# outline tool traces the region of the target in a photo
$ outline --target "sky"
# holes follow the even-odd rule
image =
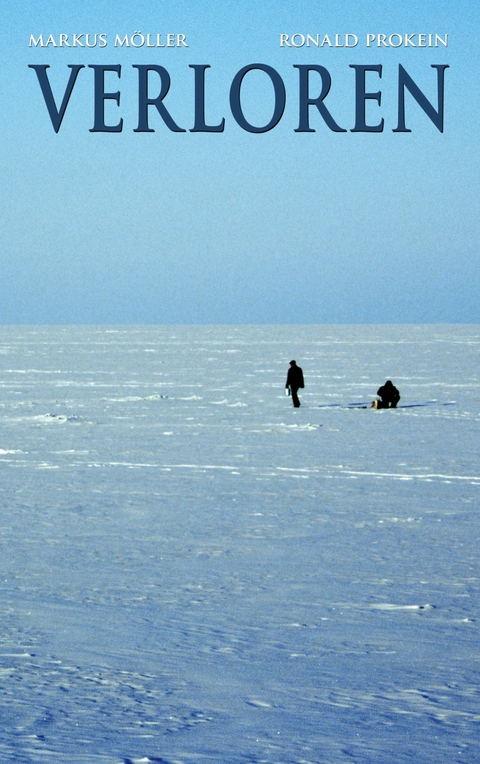
[[[468,2],[341,0],[286,2],[278,0],[203,3],[180,0],[123,2],[55,0],[50,2],[20,0],[2,13],[0,90],[1,104],[1,234],[0,324],[272,324],[479,323],[479,88],[478,7]],[[285,113],[273,130],[249,133],[236,122],[230,106],[230,89],[237,71],[255,62],[273,67],[285,85]],[[310,110],[311,132],[298,132],[299,74],[296,65],[323,65],[331,75],[331,87],[324,103],[343,132],[331,131],[314,106]],[[170,89],[163,102],[183,133],[170,131],[154,107],[149,110],[150,133],[138,132],[138,64],[162,65],[170,75]],[[436,65],[445,65],[445,129],[441,133],[408,92],[405,97],[407,133],[397,131],[397,88],[400,63],[436,108]],[[244,77],[241,104],[247,122],[258,127],[269,124],[274,108],[273,85],[267,73],[256,70]],[[54,131],[33,65],[47,64],[53,94],[59,106],[70,72],[68,65],[82,65],[59,131]],[[121,64],[121,74],[106,72],[105,92],[120,92],[120,103],[105,101],[105,122],[113,126],[123,119],[122,132],[90,132],[94,124],[94,71],[90,66]],[[382,65],[382,74],[367,72],[366,91],[382,93],[380,102],[368,98],[365,121],[373,126],[384,119],[383,132],[351,132],[355,125],[355,65]],[[420,35],[448,35],[448,47],[366,47],[366,34]],[[205,65],[205,120],[210,126],[225,122],[223,132],[191,132],[195,122],[194,72],[190,65]],[[138,33],[156,41],[156,34],[184,34],[188,47],[114,47],[115,38]],[[359,37],[356,47],[280,47],[280,34],[321,36],[342,42],[346,33]],[[59,35],[106,34],[106,47],[59,47]],[[58,46],[29,46],[30,36],[53,37]],[[312,96],[319,95],[319,80],[310,75]],[[150,75],[151,96],[158,95],[158,79]]]

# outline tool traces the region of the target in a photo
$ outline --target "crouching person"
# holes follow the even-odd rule
[[[391,380],[387,380],[385,384],[380,387],[377,391],[377,395],[379,396],[379,400],[375,400],[372,404],[373,408],[381,409],[390,408],[396,408],[401,396],[397,388],[393,384]]]

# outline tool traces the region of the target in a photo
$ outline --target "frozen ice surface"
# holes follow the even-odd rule
[[[0,630],[0,763],[5,764],[336,764],[446,764],[479,762],[479,580],[478,565],[480,468],[478,464],[480,328],[475,326],[229,327],[4,327],[0,335],[0,580],[2,615]],[[368,405],[387,377],[399,387],[405,408],[389,411],[347,407],[352,403]],[[283,390],[291,357],[303,367],[307,383],[297,411]]]

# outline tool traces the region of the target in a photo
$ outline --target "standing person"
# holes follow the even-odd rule
[[[396,408],[397,405],[400,399],[400,394],[397,388],[393,384],[391,380],[387,380],[385,384],[380,387],[377,392],[381,399],[381,401],[377,403],[377,408]]]
[[[304,388],[304,378],[302,369],[296,365],[296,361],[292,360],[290,363],[290,367],[287,374],[286,389],[290,388],[294,408],[295,407],[300,407],[300,402],[298,398],[298,388]]]

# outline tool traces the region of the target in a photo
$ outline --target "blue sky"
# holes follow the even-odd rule
[[[478,138],[479,94],[478,9],[467,2],[257,2],[200,4],[191,2],[62,2],[20,2],[4,11],[2,23],[0,89],[2,104],[1,167],[2,264],[0,324],[263,323],[394,323],[479,322],[479,162]],[[281,123],[266,134],[244,132],[231,116],[229,87],[239,69],[250,63],[266,63],[280,72],[288,95]],[[155,133],[137,133],[137,91],[135,63],[164,65],[172,79],[165,103],[185,133],[171,133],[152,109],[150,121]],[[333,133],[312,109],[312,133],[298,133],[298,74],[294,64],[320,64],[329,70],[333,84],[325,102],[345,133]],[[446,64],[445,129],[441,134],[408,94],[405,108],[411,133],[395,133],[398,65],[402,64],[430,100],[436,104],[436,75],[430,64]],[[122,64],[122,79],[108,75],[108,90],[121,90],[120,106],[107,104],[107,121],[125,120],[122,133],[93,133],[93,74],[89,64]],[[369,101],[366,118],[373,124],[385,118],[383,133],[354,133],[354,71],[349,64],[382,64],[382,78],[368,74],[368,90],[382,90],[382,105]],[[54,133],[35,74],[28,64],[47,64],[57,102],[69,76],[68,64],[83,64],[58,135]],[[365,48],[365,34],[448,33],[449,48]],[[224,133],[193,133],[193,71],[188,64],[207,64],[206,119],[214,125],[225,117]],[[279,48],[279,34],[357,34],[360,43],[354,49]],[[257,72],[243,87],[245,112],[253,123],[267,123],[272,110],[272,86]],[[29,35],[61,35],[106,33],[109,45],[102,49],[31,48]],[[135,33],[185,33],[188,49],[114,48],[114,37]]]

